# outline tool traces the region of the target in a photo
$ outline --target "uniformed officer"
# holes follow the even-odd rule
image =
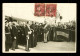
[[[7,20],[5,23],[5,38],[6,36],[5,41],[5,51],[9,51],[11,40],[11,34],[9,24]]]
[[[47,41],[48,37],[47,39],[49,32],[49,26],[46,21],[44,21],[45,25],[44,23],[44,43],[47,43]]]

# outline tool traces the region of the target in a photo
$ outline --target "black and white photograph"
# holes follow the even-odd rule
[[[77,45],[77,3],[2,3],[2,52],[5,53],[76,53]]]

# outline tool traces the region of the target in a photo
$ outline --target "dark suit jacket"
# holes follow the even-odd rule
[[[28,34],[29,29],[27,25],[26,24],[25,31],[25,35],[29,35]]]
[[[35,30],[35,24],[33,24],[29,27],[34,30]]]
[[[20,29],[21,33],[22,34],[25,36],[25,27],[23,26],[21,26],[21,31]]]
[[[17,39],[18,32],[17,27],[13,26],[12,25],[12,30],[13,40],[15,36]]]
[[[5,42],[7,43],[11,43],[11,32],[10,31],[11,29],[10,28],[5,26],[5,36],[6,36],[5,40],[6,38]],[[6,33],[10,33],[10,34],[6,34]]]

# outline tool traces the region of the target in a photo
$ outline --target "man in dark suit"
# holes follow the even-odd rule
[[[19,25],[16,26],[17,30],[17,34],[16,45],[16,49],[18,49],[19,40],[20,34],[20,29]]]
[[[53,30],[51,26],[50,25],[49,33],[49,37],[48,41],[53,41]]]
[[[12,45],[12,50],[15,50],[16,46],[16,43],[18,32],[17,28],[15,23],[13,23],[12,30],[13,37],[12,38],[12,42],[13,40]]]
[[[24,45],[26,44],[26,41],[25,36],[26,38],[25,31],[25,27],[24,22],[21,27],[21,42],[22,40],[21,44]]]
[[[38,32],[37,33],[38,29],[38,26],[36,22],[35,23],[34,35],[35,39],[34,40],[34,46],[38,45],[37,44]]]
[[[31,39],[32,43],[31,41],[31,47],[35,47],[35,41],[34,43],[35,38],[34,35],[35,25],[33,21],[32,22],[32,23],[30,27],[32,32],[31,35],[32,36]]]
[[[21,40],[22,42],[22,24],[19,24],[18,29],[18,36],[19,40],[18,38],[19,41],[18,41],[20,45],[22,44]]]
[[[29,46],[31,43],[29,41],[30,37],[29,39],[29,33],[28,33],[30,30],[29,24],[28,23],[30,22],[27,22],[25,28],[25,33],[26,37],[25,40],[26,38],[26,43],[25,50],[28,51],[29,51]]]
[[[42,22],[41,25],[41,41],[44,41],[44,28],[43,30],[44,26]]]
[[[20,30],[20,25],[17,26],[18,33],[18,37],[17,41],[18,43],[16,44],[20,44],[20,32],[21,28]]]
[[[42,33],[43,29],[42,28],[42,24],[40,23],[38,27],[38,42],[41,42],[42,40]]]

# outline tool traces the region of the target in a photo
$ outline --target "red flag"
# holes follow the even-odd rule
[[[52,16],[56,17],[56,16],[57,4],[46,4],[46,16],[51,16],[54,17]]]
[[[33,15],[38,16],[45,16],[45,4],[43,3],[35,3],[35,14]]]

